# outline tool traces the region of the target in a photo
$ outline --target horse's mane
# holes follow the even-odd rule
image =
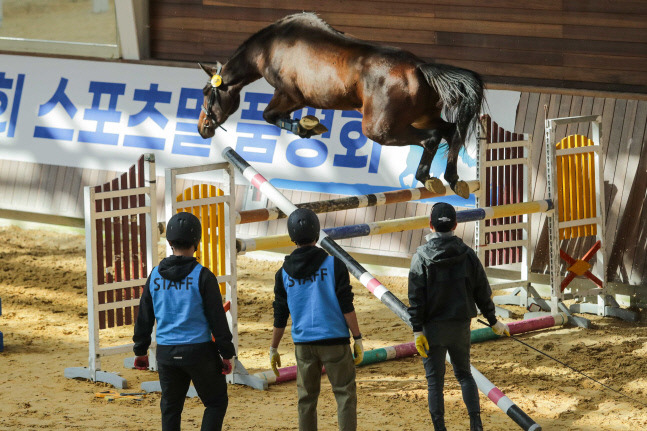
[[[277,21],[273,25],[278,27],[291,24],[308,24],[316,26],[318,28],[337,35],[343,34],[343,33],[335,29],[322,19],[315,13],[311,12],[303,12],[287,16]]]
[[[268,34],[276,31],[285,26],[298,25],[296,26],[307,24],[334,35],[349,37],[342,32],[335,29],[322,19],[316,14],[311,12],[303,12],[286,16],[259,30],[246,39],[237,49],[232,56],[232,58],[249,47],[250,44],[259,39],[264,39]]]

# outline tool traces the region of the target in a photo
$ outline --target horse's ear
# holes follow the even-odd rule
[[[215,74],[215,69],[211,68],[200,63],[198,63],[202,70],[205,71],[210,78]]]

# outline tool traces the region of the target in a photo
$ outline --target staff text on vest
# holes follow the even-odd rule
[[[175,281],[167,280],[163,278],[152,279],[155,286],[153,290],[157,291],[161,289],[164,290],[168,290],[172,288],[176,290],[182,290],[183,286],[185,287],[185,290],[189,290],[189,286],[191,285],[192,281],[192,277],[188,277],[183,280]],[[161,281],[162,285],[159,285]]]

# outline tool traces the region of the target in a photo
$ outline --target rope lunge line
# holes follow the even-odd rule
[[[647,406],[647,404],[639,400],[629,396],[591,377],[567,364],[530,345],[512,335],[508,337],[537,352],[562,365],[604,387],[620,395],[638,403],[642,405]],[[488,323],[480,319],[477,319],[479,323],[480,323],[486,326],[491,327]]]

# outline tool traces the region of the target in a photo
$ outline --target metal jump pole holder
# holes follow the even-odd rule
[[[477,208],[491,207],[496,208],[507,205],[530,202],[530,181],[532,173],[532,135],[508,132],[487,115],[483,115],[480,120],[481,124],[479,132],[476,171],[480,187],[475,193]],[[485,268],[493,269],[497,267],[514,265],[513,274],[508,282],[491,283],[492,290],[514,289],[510,294],[493,296],[497,314],[508,319],[512,312],[498,305],[517,305],[525,308],[534,303],[544,310],[549,310],[549,306],[532,285],[529,280],[532,257],[531,236],[531,214],[518,214],[494,219],[480,219],[475,225],[475,235],[476,251],[481,262]]]

